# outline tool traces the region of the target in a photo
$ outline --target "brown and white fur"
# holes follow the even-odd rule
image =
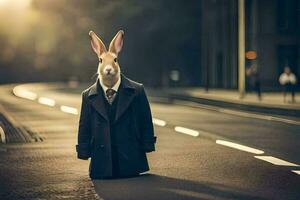
[[[94,52],[95,52],[99,59],[98,70],[97,69],[99,79],[100,79],[105,86],[109,88],[112,88],[120,78],[120,67],[118,63],[118,53],[122,50],[123,42],[124,31],[120,30],[115,36],[112,40],[109,46],[108,52],[104,44],[100,38],[92,31],[88,32],[91,39],[91,45]]]

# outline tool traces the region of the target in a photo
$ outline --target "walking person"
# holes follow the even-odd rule
[[[295,88],[297,81],[297,79],[294,73],[292,73],[290,68],[289,66],[285,66],[284,68],[284,72],[280,75],[279,79],[279,83],[284,87],[284,102],[286,102],[286,96],[288,92],[291,92],[292,99],[292,103],[296,102],[295,101]]]
[[[258,71],[258,70],[256,65],[252,65],[246,69],[246,76],[248,77],[247,86],[250,91],[255,91],[257,95],[259,101],[261,101],[262,100],[261,89],[260,77]]]

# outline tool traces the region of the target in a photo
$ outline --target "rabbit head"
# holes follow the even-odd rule
[[[121,50],[123,45],[123,41],[124,31],[120,30],[115,36],[112,40],[109,46],[109,50],[107,51],[105,46],[101,39],[92,31],[88,32],[91,39],[91,47],[98,57],[99,61],[98,68],[97,72],[99,77],[104,85],[110,88],[114,86],[116,82],[120,79],[120,67],[118,63],[118,54]]]

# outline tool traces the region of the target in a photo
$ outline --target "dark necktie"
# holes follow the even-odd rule
[[[112,104],[116,91],[112,89],[107,89],[106,92],[106,96],[109,103],[110,104]]]

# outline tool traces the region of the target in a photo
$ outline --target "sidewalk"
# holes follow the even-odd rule
[[[270,92],[262,93],[262,100],[260,101],[255,93],[250,93],[245,95],[244,99],[241,99],[237,90],[210,89],[207,93],[203,88],[197,88],[174,88],[159,90],[153,89],[149,89],[150,96],[162,96],[168,97],[170,101],[179,100],[186,101],[222,107],[231,108],[249,111],[267,113],[271,114],[291,116],[296,117],[300,117],[300,98],[296,96],[296,102],[291,104],[291,96],[287,94],[287,100],[286,104],[283,100],[283,94],[279,92]]]

